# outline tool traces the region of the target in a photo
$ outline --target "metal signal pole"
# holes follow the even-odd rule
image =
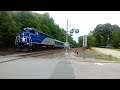
[[[108,33],[107,45],[108,47],[109,39],[109,35]]]
[[[79,33],[79,30],[74,28],[69,31],[68,30],[68,19],[67,17],[67,21],[66,34],[66,40],[65,45],[66,51],[65,56],[68,56],[68,49],[69,45],[68,40],[68,32],[72,33],[76,32],[74,33]],[[70,26],[71,28],[71,25]]]
[[[66,43],[68,43],[68,20],[67,18],[67,22],[66,33]],[[68,54],[67,48],[68,48],[66,45],[66,57]]]

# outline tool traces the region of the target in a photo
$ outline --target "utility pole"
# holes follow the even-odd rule
[[[108,33],[107,45],[108,47],[109,39],[109,35]]]
[[[67,44],[68,44],[68,19],[67,17],[67,21],[66,34],[66,44]],[[67,56],[68,54],[68,50],[67,52],[68,46],[66,45],[65,49],[66,47],[66,51],[65,55]]]
[[[67,18],[67,23],[66,34],[66,41],[68,44],[68,20]]]

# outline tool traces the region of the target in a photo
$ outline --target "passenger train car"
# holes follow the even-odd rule
[[[28,28],[24,28],[19,34],[16,38],[15,41],[15,46],[16,46],[18,51],[23,51],[34,50],[35,49],[44,47],[49,48],[64,48],[64,42],[57,40],[48,35],[47,35],[44,33],[40,32],[37,30],[33,28],[27,27]]]

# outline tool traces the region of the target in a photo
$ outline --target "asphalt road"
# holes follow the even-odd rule
[[[0,79],[116,79],[114,78],[119,79],[120,77],[120,63],[98,63],[82,62],[68,61],[65,59],[51,58],[51,59],[36,57],[27,58],[21,59],[14,61],[7,62],[3,63],[0,63]]]

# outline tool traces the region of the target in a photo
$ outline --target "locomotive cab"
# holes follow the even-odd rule
[[[30,29],[31,28],[27,29],[29,28],[24,28],[23,31],[20,32],[18,36],[17,35],[15,42],[15,46],[18,48],[16,49],[20,51],[20,50],[22,51],[26,51],[30,50],[31,46],[32,46],[32,42],[30,30],[31,30],[31,32],[35,31]]]

